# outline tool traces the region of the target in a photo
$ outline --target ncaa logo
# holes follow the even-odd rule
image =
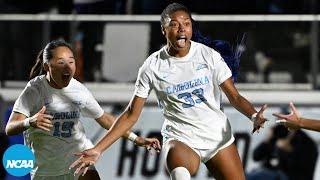
[[[2,162],[4,167],[8,173],[14,176],[24,176],[28,174],[33,168],[34,167],[35,159],[34,155],[31,150],[31,149],[24,145],[20,144],[15,144],[17,145],[10,146],[4,153]]]

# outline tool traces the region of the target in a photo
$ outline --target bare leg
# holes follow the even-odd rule
[[[200,163],[200,158],[197,153],[184,143],[174,140],[173,140],[169,142],[169,144],[170,148],[168,152],[166,160],[168,171],[170,172],[174,169],[178,167],[184,167],[188,170],[191,175],[194,175],[197,171],[199,167]]]
[[[225,148],[220,150],[215,156],[205,163],[208,169],[214,176],[217,180],[245,180],[244,170],[243,169],[242,164],[236,147],[233,143],[231,145]]]

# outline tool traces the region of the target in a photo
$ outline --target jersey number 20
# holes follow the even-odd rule
[[[203,94],[204,92],[202,88],[198,88],[200,89],[196,89],[191,92],[192,93],[186,92],[182,93],[178,95],[179,100],[180,99],[182,98],[187,102],[182,104],[182,107],[187,108],[194,106],[196,102],[197,103],[205,102],[207,101]],[[198,98],[195,99],[191,96],[194,95]]]

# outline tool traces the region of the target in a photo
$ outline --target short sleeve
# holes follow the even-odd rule
[[[84,117],[87,117],[96,119],[102,116],[104,112],[104,111],[93,96],[91,92],[86,88],[84,86],[86,95],[86,100],[83,108],[81,112]]]
[[[215,59],[214,68],[214,77],[219,85],[223,83],[225,81],[232,76],[231,70],[229,68],[221,56],[220,55],[216,61]]]
[[[152,88],[151,82],[152,84],[151,77],[151,71],[150,67],[149,67],[147,62],[146,62],[140,67],[137,78],[135,85],[135,88],[134,95],[139,96],[137,97],[147,98],[149,95],[152,89],[151,86]]]
[[[35,87],[31,86],[30,82],[29,82],[17,99],[14,104],[13,109],[14,112],[18,112],[23,114],[28,117],[30,117],[31,113],[34,111],[35,105],[39,103],[40,99],[39,92]]]

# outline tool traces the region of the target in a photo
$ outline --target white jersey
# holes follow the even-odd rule
[[[86,87],[76,80],[72,78],[68,86],[61,89],[52,88],[48,83],[44,75],[31,79],[15,103],[13,109],[14,112],[18,112],[30,117],[39,112],[42,107],[46,106],[46,113],[54,116],[52,121],[53,127],[49,133],[40,129],[31,127],[24,132],[25,143],[31,148],[35,155],[35,167],[30,173],[40,176],[55,176],[65,174],[69,172],[68,168],[75,159],[74,153],[93,147],[92,143],[86,138],[83,126],[79,120],[81,115],[96,119],[102,116],[104,112],[103,110]]]
[[[188,54],[184,57],[179,58],[170,56],[166,50],[166,46],[149,56],[140,69],[136,84],[135,95],[146,99],[153,88],[157,96],[159,105],[163,110],[165,120],[161,131],[164,139],[175,138],[187,144],[192,147],[203,149],[216,148],[211,142],[221,142],[233,138],[230,126],[226,116],[220,109],[221,97],[222,97],[221,90],[219,85],[232,76],[231,72],[219,53],[211,48],[199,43],[191,41],[191,46]]]

